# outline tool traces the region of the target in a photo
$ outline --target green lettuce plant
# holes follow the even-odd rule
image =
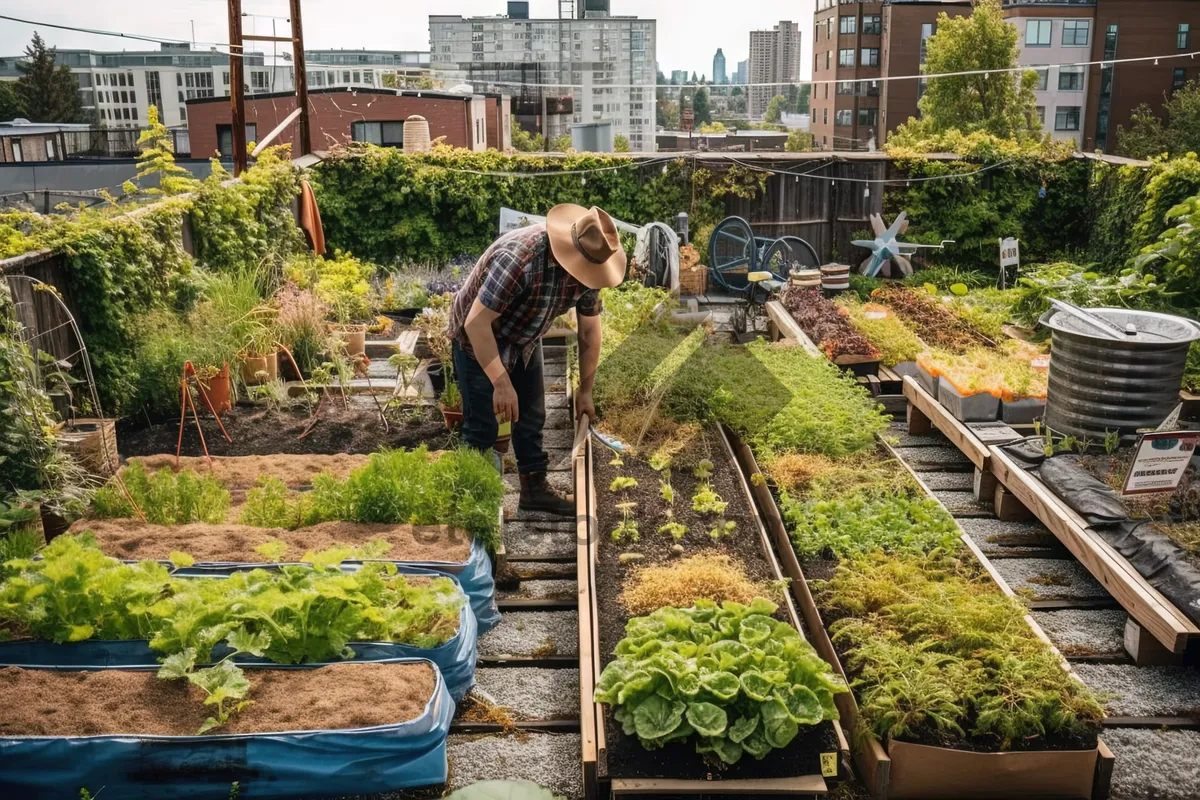
[[[828,552],[839,558],[880,548],[890,552],[922,552],[936,548],[955,549],[960,534],[953,519],[937,501],[912,493],[894,493],[865,486],[842,493],[810,498],[797,498],[785,492],[781,497],[781,510],[794,548],[801,557],[816,557]]]
[[[793,627],[772,618],[777,604],[759,597],[749,603],[699,601],[691,609],[663,608],[646,617],[633,618],[627,624],[626,635],[616,647],[616,659],[606,666],[595,689],[595,702],[614,706],[614,716],[628,736],[636,735],[646,749],[656,749],[674,741],[694,739],[697,752],[734,765],[745,752],[759,760],[775,749],[787,747],[803,727],[839,717],[833,702],[834,695],[848,690],[842,681]]]

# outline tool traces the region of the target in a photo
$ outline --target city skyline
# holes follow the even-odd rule
[[[612,0],[612,14],[658,20],[657,60],[667,76],[673,68],[710,76],[713,52],[722,47],[730,68],[748,57],[749,31],[769,27],[781,19],[812,19],[814,0],[791,3],[778,0],[748,0],[738,5],[738,14],[729,17],[727,4],[701,0],[690,5],[686,16],[678,14],[678,4],[663,0]],[[307,49],[336,48],[382,50],[428,49],[428,18],[429,14],[496,15],[506,11],[504,0],[454,0],[450,3],[421,0],[404,4],[403,14],[395,12],[395,5],[377,0],[303,0]],[[210,0],[183,0],[155,7],[153,16],[136,7],[117,6],[103,9],[82,0],[65,0],[52,4],[31,0],[8,0],[6,14],[42,22],[192,41],[193,20],[197,43],[222,42],[228,40],[224,4]],[[37,29],[50,46],[66,49],[131,50],[154,49],[151,43],[45,28]],[[33,37],[34,26],[0,20],[0,56],[20,55]],[[274,15],[277,33],[286,28],[287,3],[283,0],[244,0],[244,12],[259,15]],[[247,34],[271,34],[271,17],[249,15],[243,23]],[[556,0],[530,0],[531,18],[556,18]],[[801,79],[811,76],[811,60],[806,49]],[[723,20],[719,26],[711,24],[714,17]]]

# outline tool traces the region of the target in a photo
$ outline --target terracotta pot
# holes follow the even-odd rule
[[[262,383],[268,383],[277,379],[279,374],[279,359],[277,351],[265,356],[246,356],[243,360],[241,366],[241,372],[244,383],[249,386],[258,385]],[[260,379],[259,373],[266,373],[266,379]]]
[[[463,419],[463,413],[461,409],[451,410],[444,407],[439,404],[439,408],[442,413],[446,427],[449,431],[453,431],[457,430],[461,427]]]
[[[347,355],[352,359],[358,356],[365,355],[366,336],[368,326],[363,324],[334,325],[333,330],[339,334],[344,342]]]
[[[511,436],[499,436],[494,443],[493,448],[497,453],[503,454],[509,451],[511,443]]]
[[[209,402],[217,413],[222,413],[231,409],[231,386],[229,366],[226,362],[219,373],[208,381],[200,381]],[[198,406],[201,412],[206,411],[207,407],[201,398]]]

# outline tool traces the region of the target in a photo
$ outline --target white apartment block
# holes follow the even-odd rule
[[[780,22],[771,30],[750,31],[750,39],[747,82],[752,85],[749,91],[749,115],[752,120],[763,120],[770,101],[776,94],[786,94],[788,84],[799,83],[802,61],[800,24],[784,20]],[[773,86],[753,86],[753,84],[777,84]]]
[[[1073,8],[1061,7],[1062,16],[1035,16],[1010,18],[1009,22],[1017,27],[1020,51],[1019,64],[1038,69],[1037,109],[1045,130],[1056,139],[1072,140],[1078,148],[1082,146],[1082,132],[1086,111],[1088,66],[1040,68],[1044,65],[1086,62],[1091,59],[1094,30],[1091,8],[1078,9],[1090,16],[1072,16]]]
[[[614,134],[628,137],[633,152],[654,151],[656,86],[655,21],[633,17],[609,16],[589,11],[587,18],[537,19],[504,16],[472,17],[437,15],[429,16],[430,68],[435,79],[447,88],[469,82],[476,91],[497,91],[513,96],[514,114],[536,117],[545,102],[571,97],[571,122],[612,121]],[[549,135],[558,135],[567,131],[550,128]]]

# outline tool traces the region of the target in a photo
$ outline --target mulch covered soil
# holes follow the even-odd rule
[[[187,736],[195,734],[213,710],[203,705],[204,692],[183,680],[160,680],[153,671],[110,670],[88,671],[28,670],[11,667],[0,669],[0,695],[21,701],[0,703],[0,736],[85,736],[122,734]],[[213,733],[264,733],[327,729],[348,729],[405,722],[420,717],[433,694],[437,678],[428,663],[379,664],[364,663],[291,670],[246,669],[254,703],[233,716],[229,724]]]
[[[342,522],[328,522],[300,529],[261,528],[239,525],[194,523],[175,526],[154,525],[131,520],[82,520],[72,526],[72,532],[92,531],[103,552],[113,557],[128,560],[167,559],[172,551],[186,552],[198,561],[264,562],[268,560],[254,549],[272,539],[283,541],[289,547],[282,560],[299,560],[306,552],[325,550],[336,545],[359,546],[379,539],[393,545],[383,559],[416,562],[435,561],[463,564],[469,557],[472,539],[468,532],[446,526],[423,526]]]
[[[418,421],[402,424],[392,419],[386,432],[374,408],[342,407],[340,399],[325,403],[318,422],[303,439],[298,438],[310,425],[311,417],[307,411],[274,411],[258,408],[237,408],[222,415],[222,421],[233,442],[226,442],[214,418],[202,415],[200,420],[210,455],[239,456],[283,453],[294,454],[327,453],[372,453],[382,448],[413,447],[426,443],[433,449],[449,449],[451,438],[437,409],[428,407]],[[125,457],[175,453],[179,432],[178,421],[147,425],[134,418],[118,423],[118,450]],[[194,422],[189,416],[183,435],[182,455],[202,456],[204,452]]]
[[[249,488],[254,486],[261,477],[272,477],[280,480],[289,487],[300,487],[310,485],[314,476],[320,473],[328,473],[339,479],[344,479],[350,471],[366,463],[369,458],[363,454],[308,454],[304,455],[282,454],[206,458],[186,456],[176,459],[173,453],[129,458],[129,462],[138,461],[148,472],[161,469],[188,470],[212,476],[229,488]]]

